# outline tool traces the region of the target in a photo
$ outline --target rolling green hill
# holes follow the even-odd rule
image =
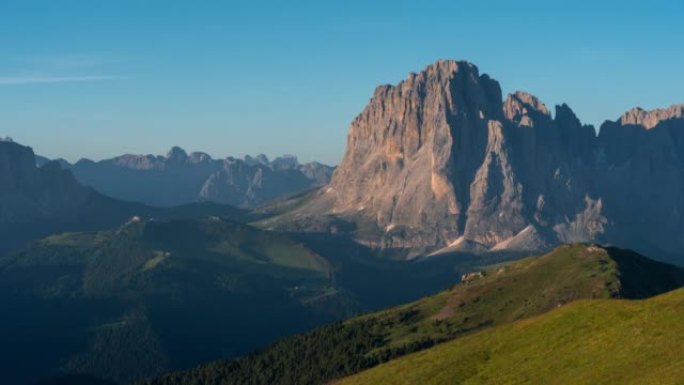
[[[197,364],[203,361],[245,353],[285,335],[300,332],[337,318],[325,308],[356,307],[355,302],[332,288],[332,266],[328,261],[301,243],[284,235],[266,232],[228,220],[215,218],[202,220],[154,221],[133,221],[112,231],[55,235],[35,243],[25,251],[0,258],[0,300],[10,316],[0,318],[0,357],[9,369],[2,376],[11,383],[29,382],[59,371],[93,374],[106,379],[123,382]]]
[[[684,377],[684,325],[681,321],[684,316],[684,288],[651,299],[635,301],[617,300],[578,301],[543,315],[485,331],[389,362],[354,376],[334,383],[338,385],[361,385],[382,384],[405,385],[498,384],[681,384]]]
[[[206,217],[202,219],[137,220],[108,231],[70,233],[54,235],[34,243],[24,251],[0,257],[0,301],[11,316],[0,320],[0,357],[8,366],[3,375],[8,382],[22,384],[49,377],[60,382],[60,375],[82,374],[122,383],[175,370],[191,368],[202,362],[239,356],[272,343],[277,339],[368,311],[394,306],[446,288],[462,274],[493,259],[462,255],[457,258],[439,258],[414,263],[377,257],[372,250],[345,239],[313,234],[285,234],[261,230],[226,218]],[[200,215],[205,205],[196,205],[177,215]]]
[[[463,277],[464,281],[448,290],[410,304],[363,316],[318,329],[312,332],[285,339],[260,352],[235,360],[211,363],[185,372],[173,373],[146,383],[151,385],[190,384],[270,385],[319,384],[361,371],[398,357],[489,328],[510,323],[538,315],[580,299],[642,298],[668,291],[681,286],[684,282],[684,275],[681,269],[653,261],[627,250],[584,245],[562,246],[549,254],[491,267]]]

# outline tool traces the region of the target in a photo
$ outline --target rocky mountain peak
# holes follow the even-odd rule
[[[567,105],[557,106],[555,120],[541,99],[520,90],[503,100],[500,85],[469,62],[443,60],[430,65],[397,84],[377,87],[367,107],[353,120],[348,135],[346,152],[329,186],[310,202],[293,212],[296,219],[326,215],[362,224],[356,234],[356,239],[378,247],[416,247],[459,244],[478,245],[485,248],[495,248],[500,244],[532,245],[553,244],[554,240],[579,241],[601,235],[604,228],[603,204],[590,190],[586,168],[592,161],[595,133],[592,127],[583,125]]]
[[[155,169],[163,166],[165,158],[161,157],[156,157],[152,155],[141,155],[125,154],[104,162],[108,162],[119,167],[141,170]],[[83,161],[90,163],[96,163],[88,160],[82,160],[78,162],[80,163]]]
[[[567,104],[563,103],[563,104],[555,106],[555,120],[560,123],[565,125],[572,126],[581,126],[581,122],[575,113]]]
[[[81,160],[74,165],[65,165],[64,169],[70,169],[80,182],[114,198],[157,206],[172,206],[201,201],[210,201],[238,206],[252,207],[265,201],[302,192],[328,183],[334,168],[323,165],[300,165],[295,156],[285,156],[270,162],[264,154],[255,157],[215,159],[203,152],[194,152],[189,155],[179,147],[173,147],[166,156],[156,155],[124,155],[96,162]]]
[[[533,250],[564,242],[610,242],[662,255],[662,249],[674,254],[684,247],[684,197],[684,104],[648,111],[638,108],[628,111],[616,122],[605,122],[598,136],[592,126],[584,125],[567,104],[556,105],[554,116],[540,99],[524,91],[514,92],[503,101],[499,84],[466,61],[438,61],[397,84],[377,87],[367,107],[353,120],[349,131],[345,155],[330,184],[308,203],[295,210],[291,220],[318,225],[328,217],[350,222],[357,240],[378,247],[405,247],[446,246],[455,248],[501,250],[506,249]]]
[[[501,126],[491,126],[490,121],[502,119],[502,98],[499,84],[486,75],[480,75],[478,68],[469,62],[444,60],[430,65],[420,72],[411,74],[397,85],[378,87],[368,105],[353,121],[349,131],[346,154],[334,175],[326,196],[320,199],[329,201],[333,212],[348,215],[360,214],[371,218],[381,230],[390,234],[407,228],[422,234],[407,243],[436,242],[437,239],[454,238],[464,230],[470,196],[470,186],[486,152],[490,134],[501,132]],[[436,228],[435,223],[446,224]]]
[[[638,107],[630,110],[620,117],[619,122],[622,125],[632,125],[641,126],[648,130],[652,129],[662,122],[673,119],[680,119],[684,117],[684,104],[680,105],[673,105],[665,109],[656,109],[648,111]]]
[[[509,95],[509,99],[513,99],[526,108],[534,111],[539,112],[545,115],[550,115],[550,112],[544,103],[537,97],[527,92],[523,91],[517,91],[513,94]]]
[[[513,122],[520,126],[532,126],[536,120],[548,121],[551,115],[546,105],[535,96],[523,91],[518,91],[512,94],[510,93],[504,102],[503,111],[505,119]]]
[[[178,162],[184,162],[188,160],[188,156],[185,150],[177,146],[173,146],[169,151],[166,156],[168,160]]]
[[[30,147],[20,145],[11,141],[0,141],[0,193],[10,191],[29,184],[35,184],[39,176],[34,153]]]
[[[245,163],[246,163],[251,166],[256,165],[262,165],[266,166],[270,164],[270,160],[268,158],[265,154],[260,154],[254,157],[250,155],[245,155],[243,159],[244,159]]]
[[[37,219],[66,217],[70,215],[74,207],[82,203],[91,192],[84,188],[78,184],[70,171],[62,169],[57,161],[49,162],[38,169],[33,149],[13,142],[1,141],[0,146],[0,227],[6,223],[24,223]]]
[[[201,152],[194,152],[189,155],[189,158],[188,158],[190,162],[195,164],[200,163],[210,162],[213,160],[211,156],[205,153]]]
[[[274,159],[271,163],[271,165],[273,168],[278,170],[293,169],[297,168],[299,166],[299,162],[297,157],[293,155],[284,155]]]

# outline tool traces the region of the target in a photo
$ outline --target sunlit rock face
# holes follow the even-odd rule
[[[345,155],[330,184],[306,204],[288,216],[293,222],[321,224],[316,218],[339,218],[349,222],[357,240],[379,247],[399,247],[446,246],[456,243],[492,249],[511,247],[522,249],[543,249],[562,242],[597,241],[647,247],[643,240],[637,245],[632,240],[661,215],[666,223],[652,228],[648,232],[669,230],[657,240],[663,252],[678,247],[682,225],[681,221],[683,169],[680,156],[684,156],[684,119],[682,106],[648,112],[637,109],[626,114],[616,122],[605,122],[598,137],[592,126],[583,125],[567,104],[556,106],[554,113],[536,97],[524,92],[516,92],[503,99],[499,84],[467,61],[439,61],[397,84],[377,87],[367,107],[354,119],[349,130]],[[651,211],[645,218],[639,211],[643,209]],[[643,222],[644,229],[634,223]]]
[[[489,142],[489,127],[501,118],[501,93],[498,83],[485,75],[480,75],[476,67],[466,62],[439,61],[418,74],[412,74],[404,81],[395,86],[382,86],[377,88],[369,104],[351,125],[345,156],[334,176],[326,198],[333,200],[332,209],[334,213],[363,215],[369,217],[382,229],[408,231],[411,235],[394,241],[407,245],[440,242],[457,237],[465,231],[471,196],[470,188],[483,161]]]

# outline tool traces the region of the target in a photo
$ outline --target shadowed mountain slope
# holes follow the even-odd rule
[[[348,240],[308,234],[287,234],[264,231],[226,218],[210,217],[205,219],[163,221],[136,218],[109,231],[58,234],[33,243],[23,251],[0,257],[0,300],[11,315],[0,320],[0,340],[8,342],[0,347],[0,357],[7,365],[3,378],[12,383],[24,383],[61,374],[82,374],[123,383],[173,370],[185,369],[207,361],[238,356],[271,343],[279,338],[368,311],[404,303],[445,288],[459,276],[487,260],[480,257],[462,255],[458,258],[444,258],[414,263],[377,257],[373,251]]]
[[[490,268],[464,275],[463,282],[445,291],[410,304],[355,318],[301,335],[285,339],[257,353],[236,360],[211,363],[185,372],[173,373],[145,383],[160,385],[223,384],[286,385],[322,384],[331,380],[355,373],[383,362],[482,330],[535,316],[580,299],[643,298],[671,290],[684,285],[684,271],[676,267],[653,261],[630,251],[596,246],[575,245],[561,247],[548,254]]]
[[[331,265],[323,258],[302,244],[285,236],[261,231],[232,221],[216,219],[161,222],[155,221],[133,221],[112,231],[54,235],[31,245],[27,250],[0,258],[0,299],[11,316],[0,321],[1,357],[6,366],[3,376],[10,383],[22,383],[61,372],[90,374],[110,380],[127,381],[225,356],[245,353],[284,335],[302,331],[338,317],[336,313],[317,307],[320,302],[333,309],[336,300],[343,306],[356,306],[353,300],[347,301],[333,290],[331,283]],[[326,301],[316,300],[325,294]]]

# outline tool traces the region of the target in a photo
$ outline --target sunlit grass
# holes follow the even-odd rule
[[[586,300],[575,302],[546,314],[488,330],[411,355],[390,362],[342,381],[337,385],[384,384],[421,384],[425,385],[470,384],[681,384],[684,378],[684,303],[684,290],[680,290],[653,299],[638,301],[612,300]]]

